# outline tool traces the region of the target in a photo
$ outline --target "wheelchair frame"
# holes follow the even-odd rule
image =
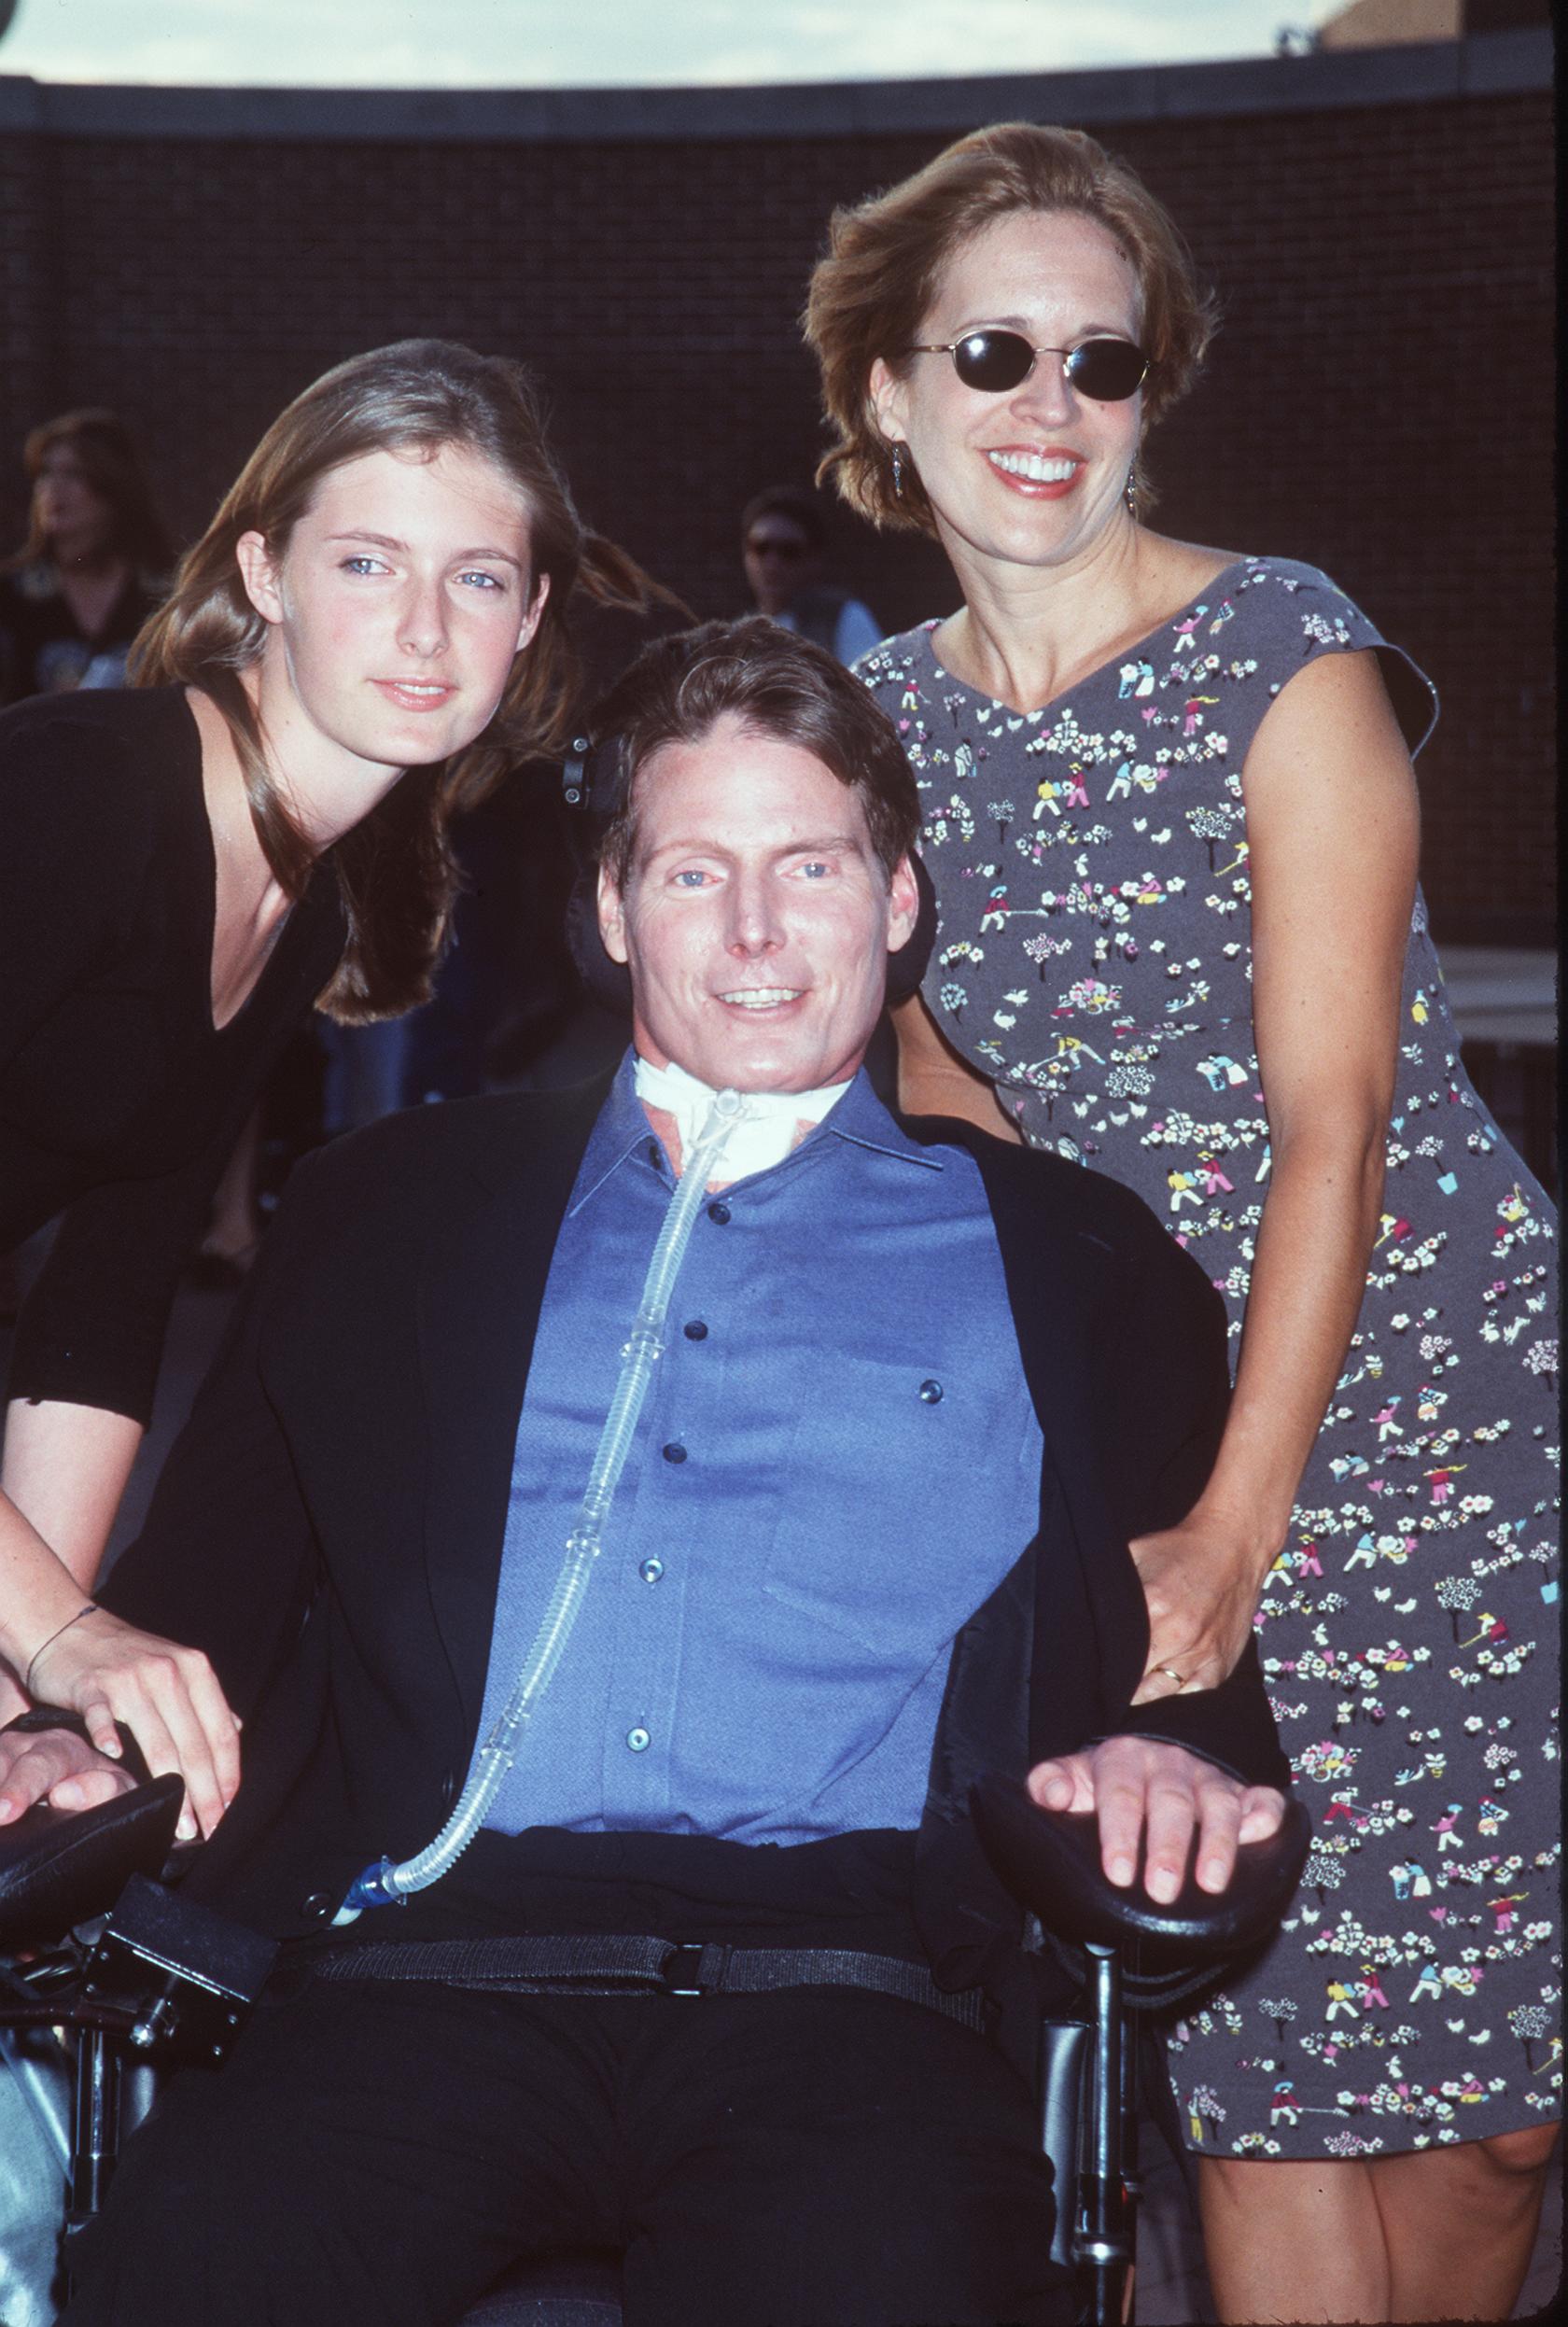
[[[1191,1947],[1194,1922],[1224,1925],[1226,1905],[1197,1893],[1191,1878],[1169,1913],[1085,1877],[1086,1820],[1029,1807],[1031,1864],[1021,1867],[1016,1849],[1017,1790],[985,1782],[975,1799],[982,1834],[1005,1876],[1038,1915],[1042,1885],[1057,1885],[1063,1911],[1051,1927],[1084,1954],[1089,2017],[1042,2020],[1037,2081],[1042,2146],[1054,2166],[1058,2202],[1049,2257],[1074,2273],[1080,2327],[1117,2327],[1133,2317],[1127,2287],[1135,2258],[1137,2214],[1138,2042],[1124,1981],[1123,1941],[1136,1953],[1153,1930],[1176,1929]],[[127,2082],[145,2115],[152,2068],[199,2058],[219,2064],[265,1984],[276,1946],[133,1871],[91,1948],[70,1937],[21,1975],[5,1975],[12,1996],[0,2000],[0,2026],[75,2028],[77,2037],[63,2257],[68,2284],[71,2237],[103,2205],[119,2154]],[[1299,1873],[1309,1823],[1295,1802],[1274,1843],[1251,1846],[1243,1922],[1250,1930],[1277,1918]],[[163,1863],[145,1827],[135,1836],[144,1866]],[[552,2297],[539,2296],[529,2317],[545,2327]]]

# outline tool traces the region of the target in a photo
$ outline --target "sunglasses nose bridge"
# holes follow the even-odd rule
[[[1043,404],[1054,411],[1068,408],[1081,392],[1069,368],[1071,351],[1049,346],[1031,346],[1029,369],[1008,392],[1033,404]]]

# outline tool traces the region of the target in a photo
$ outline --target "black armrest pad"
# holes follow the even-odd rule
[[[1124,1889],[1111,1884],[1100,1866],[1098,1819],[1094,1815],[1046,1811],[1033,1801],[1023,1781],[992,1773],[979,1780],[970,1794],[973,1820],[987,1854],[1011,1891],[1052,1932],[1071,1942],[1108,1944],[1137,1942],[1139,1965],[1152,1971],[1163,1966],[1195,1965],[1248,1952],[1269,1935],[1289,1904],[1305,1861],[1311,1825],[1304,1804],[1289,1795],[1281,1829],[1266,1842],[1241,1845],[1231,1883],[1221,1895],[1198,1887],[1191,1856],[1179,1896],[1166,1906],[1151,1899],[1140,1883]]]
[[[57,1941],[76,1924],[110,1909],[133,1872],[156,1875],[169,1854],[184,1797],[183,1780],[170,1773],[91,1809],[74,1814],[38,1804],[11,1825],[0,1828],[0,1947],[39,1946]]]

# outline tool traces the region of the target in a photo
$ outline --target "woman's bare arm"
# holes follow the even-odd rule
[[[0,1484],[0,1652],[17,1677],[0,1672],[0,1722],[27,1708],[20,1683],[44,1643],[90,1599],[115,1514],[143,1434],[140,1425],[126,1416],[95,1409],[18,1399],[7,1411]]]
[[[1000,1140],[1022,1144],[1022,1136],[1015,1124],[1003,1111],[993,1083],[967,1062],[944,1036],[918,992],[889,1012],[898,1042],[898,1093],[900,1111],[907,1115],[944,1115],[967,1121]]]
[[[235,1721],[205,1656],[133,1628],[102,1608],[83,1616],[143,1431],[135,1421],[109,1410],[47,1400],[17,1400],[8,1408],[0,1497],[0,1652],[11,1673],[0,1675],[0,1722],[25,1709],[32,1696],[80,1713],[99,1750],[118,1758],[117,1719],[132,1730],[154,1775],[176,1770],[187,1782],[189,1830],[210,1833],[238,1787],[239,1767]]]
[[[1252,887],[1255,1040],[1271,1142],[1271,1171],[1258,1231],[1232,1412],[1210,1484],[1185,1521],[1132,1546],[1150,1605],[1153,1646],[1139,1701],[1170,1692],[1176,1684],[1155,1668],[1167,1664],[1189,1685],[1215,1686],[1244,1647],[1263,1580],[1287,1535],[1290,1510],[1355,1325],[1379,1216],[1397,1048],[1400,983],[1415,884],[1420,819],[1408,755],[1370,652],[1323,658],[1302,669],[1270,709],[1249,753],[1244,775]]]

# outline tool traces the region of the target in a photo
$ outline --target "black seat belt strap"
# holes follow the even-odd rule
[[[900,1958],[845,1949],[739,1948],[718,1942],[678,1943],[653,1936],[578,1935],[385,1942],[329,1948],[312,1965],[315,1977],[340,1981],[417,1980],[499,1992],[701,1996],[771,1993],[804,1987],[834,1986],[879,1993],[929,2009],[980,2032],[987,2026],[986,2000],[981,1989],[944,1992],[924,1968]]]

